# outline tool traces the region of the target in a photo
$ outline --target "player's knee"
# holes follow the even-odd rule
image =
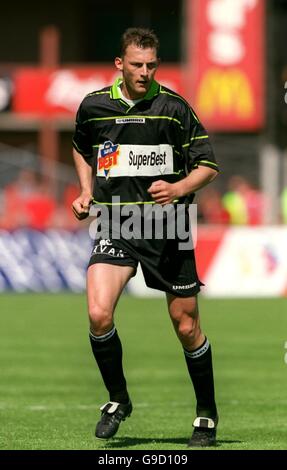
[[[96,303],[91,305],[89,309],[89,313],[90,327],[93,334],[98,335],[102,335],[108,332],[113,327],[113,323],[112,312],[108,309]]]
[[[181,313],[180,318],[177,324],[177,328],[179,337],[183,340],[187,340],[191,343],[195,342],[197,338],[200,333],[200,324],[198,311],[195,305],[194,310],[188,309],[182,309]]]
[[[197,322],[191,319],[187,322],[180,322],[178,328],[178,334],[181,339],[187,339],[191,342],[195,341],[199,333],[199,329],[198,324]]]

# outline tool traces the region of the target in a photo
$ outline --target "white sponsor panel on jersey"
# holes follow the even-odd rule
[[[97,176],[102,176],[107,178],[111,177],[128,176],[152,176],[172,174],[174,172],[173,161],[173,153],[172,146],[168,144],[150,145],[141,145],[115,144],[110,141],[107,141],[99,147],[97,169]]]

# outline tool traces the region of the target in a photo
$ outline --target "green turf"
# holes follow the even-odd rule
[[[118,306],[116,322],[123,343],[126,375],[134,405],[133,416],[122,423],[116,438],[109,441],[99,441],[94,438],[94,427],[99,415],[98,408],[107,398],[91,353],[87,335],[88,327],[85,296],[79,295],[24,295],[2,295],[0,299],[0,449],[104,449],[186,450],[186,443],[191,434],[194,414],[194,396],[187,374],[181,348],[174,334],[166,312],[164,300],[122,298]],[[287,364],[283,361],[287,351],[284,347],[287,336],[287,316],[286,299],[244,300],[209,300],[201,298],[200,303],[203,328],[213,345],[217,398],[220,415],[220,424],[218,430],[218,449],[287,449],[286,393],[287,387]]]

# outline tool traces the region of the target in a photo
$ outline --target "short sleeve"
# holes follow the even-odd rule
[[[205,129],[192,109],[188,106],[186,106],[185,118],[183,122],[182,143],[182,147],[187,166],[189,172],[199,166],[206,166],[219,171],[209,137]]]
[[[87,113],[85,111],[84,106],[84,102],[82,102],[77,112],[76,116],[75,129],[72,142],[75,149],[85,158],[91,158],[93,155],[90,132],[89,129],[89,125]]]

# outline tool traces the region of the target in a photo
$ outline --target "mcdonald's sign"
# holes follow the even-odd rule
[[[207,118],[211,118],[215,114],[225,116],[229,116],[232,114],[239,119],[248,119],[253,115],[255,108],[254,98],[248,77],[244,74],[242,70],[238,69],[223,70],[215,68],[207,71],[203,76],[198,88],[196,107],[199,113],[204,114]]]
[[[201,120],[208,129],[221,131],[257,131],[264,126],[265,79],[264,74],[264,22],[265,0],[239,0],[235,1],[225,0],[193,0],[187,2],[190,19],[190,25],[188,62],[190,66],[188,73],[189,83],[186,83],[189,101],[193,104]]]

